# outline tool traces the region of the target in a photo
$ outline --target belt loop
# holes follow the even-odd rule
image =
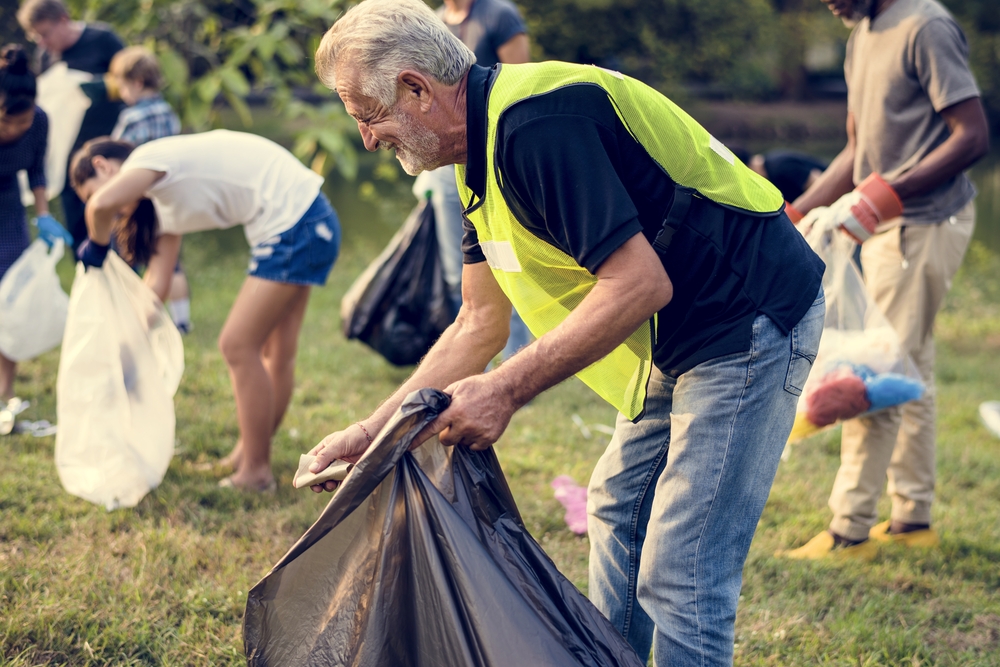
[[[693,190],[679,186],[675,186],[674,196],[665,216],[661,230],[657,234],[652,245],[659,254],[665,255],[673,239],[674,234],[683,222],[692,203]]]

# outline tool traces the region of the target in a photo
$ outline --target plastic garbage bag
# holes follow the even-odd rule
[[[799,400],[795,422],[789,439],[790,443],[812,435],[839,422],[902,404],[922,397],[925,385],[911,359],[901,348],[899,336],[871,298],[852,258],[855,246],[845,235],[838,233],[814,239],[815,249],[826,262],[823,285],[826,296],[826,318],[818,353]]]
[[[449,398],[437,390],[425,389],[411,394],[365,455],[349,473],[317,521],[249,594],[242,630],[249,666],[494,667],[644,666],[613,626],[558,570],[525,528],[492,449],[476,452],[464,447],[444,448],[434,438],[412,452],[407,452],[416,434],[445,408]]]
[[[58,346],[62,340],[66,321],[69,298],[63,290],[55,268],[64,253],[63,241],[57,241],[50,250],[42,240],[34,240],[8,270],[0,283],[0,353],[14,361],[28,360]]]
[[[81,84],[91,81],[95,77],[90,73],[69,69],[65,62],[57,62],[38,77],[36,103],[48,115],[48,131],[45,161],[46,195],[50,201],[62,192],[66,179],[66,172],[71,152],[80,130],[84,116],[93,103],[81,88]],[[28,187],[27,174],[23,171],[18,173],[22,194],[22,201],[25,206],[34,204],[34,195]]]
[[[355,281],[342,300],[341,309],[343,332],[348,339],[357,339],[370,346],[394,365],[409,365],[417,363],[455,318],[444,277],[436,237],[433,207],[425,200],[418,204],[384,250]]]
[[[62,483],[67,492],[111,509],[135,506],[147,493],[161,482],[173,454],[175,423],[173,396],[183,372],[183,348],[181,337],[161,302],[133,271],[112,250],[102,269],[86,269],[79,263],[72,290],[57,383],[57,413],[59,429],[56,435],[55,460]]]
[[[981,420],[988,430],[995,436],[1000,437],[1000,401],[988,401],[980,404],[978,410]]]

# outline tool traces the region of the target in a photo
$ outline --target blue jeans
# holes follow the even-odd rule
[[[325,195],[320,192],[302,217],[289,229],[258,244],[251,249],[251,256],[248,267],[248,275],[267,280],[291,284],[323,286],[339,254],[341,232],[338,217]]]
[[[787,336],[766,316],[758,316],[753,324],[750,350],[706,361],[676,378],[652,371],[644,417],[635,425],[619,414],[615,434],[596,467],[589,485],[590,598],[645,660],[652,649],[657,667],[732,665],[735,620],[744,562],[794,419],[797,400],[817,352],[825,314],[825,301],[821,291],[811,308]]]

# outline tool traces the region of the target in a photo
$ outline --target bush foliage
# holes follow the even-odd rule
[[[248,127],[253,120],[248,99],[265,96],[295,135],[294,152],[319,172],[335,170],[348,179],[355,177],[357,161],[354,123],[314,77],[312,56],[321,36],[351,0],[67,0],[75,17],[108,22],[129,42],[145,44],[159,55],[168,83],[165,93],[181,114],[186,127],[200,131],[218,123],[216,100],[223,98]],[[809,53],[821,44],[835,55],[824,67],[836,77],[849,31],[818,0],[516,0],[529,26],[535,58],[590,63],[621,69],[675,95],[683,90],[741,99],[801,98],[808,93]],[[995,130],[1000,130],[1000,17],[995,0],[942,0],[963,25],[970,42],[972,64]],[[0,0],[3,39],[20,39],[13,17],[18,0]]]

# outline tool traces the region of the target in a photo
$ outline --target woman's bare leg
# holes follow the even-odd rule
[[[16,372],[16,362],[13,361],[0,354],[0,400],[5,402],[14,396],[13,388]]]
[[[219,345],[229,367],[236,403],[240,434],[240,443],[234,453],[238,453],[236,471],[231,479],[236,486],[251,488],[264,488],[273,481],[270,465],[270,443],[278,412],[279,391],[264,365],[263,351],[272,333],[279,328],[288,326],[287,320],[297,320],[294,329],[298,332],[305,309],[302,305],[303,293],[307,302],[309,287],[268,281],[251,276],[247,278],[236,300],[220,335]]]
[[[294,387],[294,373],[298,339],[309,298],[310,292],[308,288],[300,294],[289,315],[272,332],[265,343],[262,353],[263,364],[275,390],[275,419],[272,430],[272,436],[278,429],[289,404]],[[230,453],[218,461],[218,465],[234,470],[238,468],[242,457],[242,438],[240,438]]]
[[[264,365],[275,389],[275,417],[272,434],[276,432],[282,421],[293,393],[296,356],[299,337],[310,294],[309,288],[306,288],[297,298],[292,310],[272,333],[264,349],[263,358]]]

